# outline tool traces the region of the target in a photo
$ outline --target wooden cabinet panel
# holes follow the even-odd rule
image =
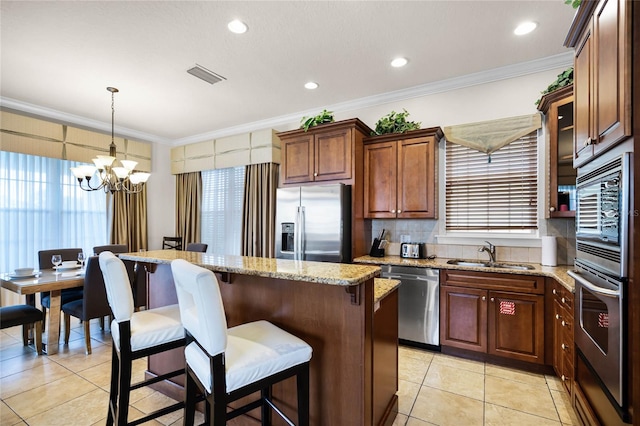
[[[443,136],[441,129],[438,127],[413,131],[400,135],[394,134],[378,136],[365,139],[364,172],[365,189],[364,212],[366,218],[437,218],[437,144]]]
[[[489,325],[489,338],[488,353],[534,363],[543,363],[544,357],[544,295],[534,295],[489,291],[488,317]]]
[[[440,330],[441,344],[458,348],[482,352],[487,352],[487,322],[486,291],[470,288],[448,287],[444,285],[441,289],[440,303],[441,315]]]
[[[397,169],[396,165],[397,151],[397,144],[393,142],[383,142],[364,146],[364,173],[365,179],[364,204],[366,208],[365,217],[388,218],[395,218],[396,199],[395,195],[397,182]]]
[[[283,143],[281,147],[282,153],[282,175],[284,183],[298,183],[312,181],[314,170],[313,166],[314,156],[313,135],[305,133]]]
[[[409,218],[437,218],[435,197],[436,189],[436,172],[435,168],[437,151],[434,137],[420,137],[400,142],[398,149],[398,190],[397,195],[398,217]]]
[[[582,24],[585,28],[580,28],[581,36],[576,44],[569,46],[576,47],[576,55],[574,65],[574,83],[576,94],[576,128],[574,162],[574,168],[583,164],[631,135],[631,17],[630,2],[623,0],[600,0],[592,9],[592,16]],[[572,30],[578,25],[574,23]]]
[[[464,349],[515,360],[539,364],[545,364],[545,311],[544,278],[540,277],[509,274],[448,270],[441,270],[440,275],[441,280],[440,315],[441,346]]]
[[[554,280],[551,280],[552,290],[553,316],[550,320],[553,325],[553,366],[557,376],[561,378],[563,385],[570,395],[572,392],[574,378],[575,352],[573,322],[574,318],[573,307],[573,294]]]
[[[313,181],[323,181],[347,179],[351,179],[352,163],[352,154],[351,133],[351,129],[342,129],[340,130],[325,132],[319,132],[314,135],[314,142],[315,148],[314,157],[315,156]]]

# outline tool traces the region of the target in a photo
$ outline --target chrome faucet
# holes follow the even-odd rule
[[[490,259],[490,263],[495,263],[496,259],[496,252],[495,245],[494,245],[487,241],[484,241],[488,244],[484,246],[483,246],[478,249],[478,252],[481,252],[486,251],[489,255]]]

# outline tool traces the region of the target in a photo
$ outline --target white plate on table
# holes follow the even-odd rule
[[[30,274],[24,274],[8,273],[8,276],[12,279],[21,279],[32,278],[36,277],[40,275],[40,271],[36,272],[35,271]]]
[[[59,271],[68,271],[76,269],[81,268],[81,265],[79,264],[71,266],[67,266],[61,265],[57,267],[55,266],[52,268]]]

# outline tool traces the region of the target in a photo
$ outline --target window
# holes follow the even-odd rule
[[[0,252],[0,271],[11,271],[19,267],[38,267],[37,252],[42,249],[81,247],[86,254],[92,253],[93,246],[107,244],[108,239],[106,194],[102,191],[88,192],[80,190],[69,168],[82,164],[77,162],[9,152],[0,151]]]
[[[245,166],[239,167],[202,171],[203,197],[201,212],[201,242],[208,244],[208,252],[214,254],[241,255],[241,231],[243,211]]]
[[[490,154],[490,163],[486,154],[463,146],[447,142],[446,147],[446,231],[499,232],[530,232],[537,229],[537,132],[535,131]]]

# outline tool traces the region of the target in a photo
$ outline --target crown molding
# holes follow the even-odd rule
[[[21,114],[37,118],[43,119],[90,130],[96,130],[111,134],[111,122],[107,123],[72,114],[66,113],[45,107],[35,105],[9,98],[4,97],[0,97],[0,108],[9,112],[17,112]],[[169,145],[173,144],[172,140],[132,129],[115,125],[114,132],[117,136],[142,141],[154,142]]]
[[[536,60],[511,65],[453,78],[362,98],[323,107],[336,113],[341,113],[399,101],[451,91],[472,86],[494,82],[564,67],[573,66],[574,52],[569,50],[564,53]],[[317,108],[244,124],[175,140],[175,145],[180,145],[205,141],[236,134],[246,133],[267,128],[274,128],[299,121],[302,116],[313,115],[317,113]]]
[[[404,100],[430,95],[522,76],[573,65],[574,51],[569,49],[566,53],[471,74],[370,96],[323,107],[336,113],[341,113]],[[173,140],[123,127],[116,126],[115,130],[118,136],[159,143],[166,145],[177,146],[270,128],[276,128],[298,122],[300,117],[317,113],[317,108],[307,110],[242,124]],[[13,99],[0,97],[0,107],[17,111],[25,114],[86,128],[100,130],[110,134],[111,124],[85,118],[51,109],[30,104]]]

